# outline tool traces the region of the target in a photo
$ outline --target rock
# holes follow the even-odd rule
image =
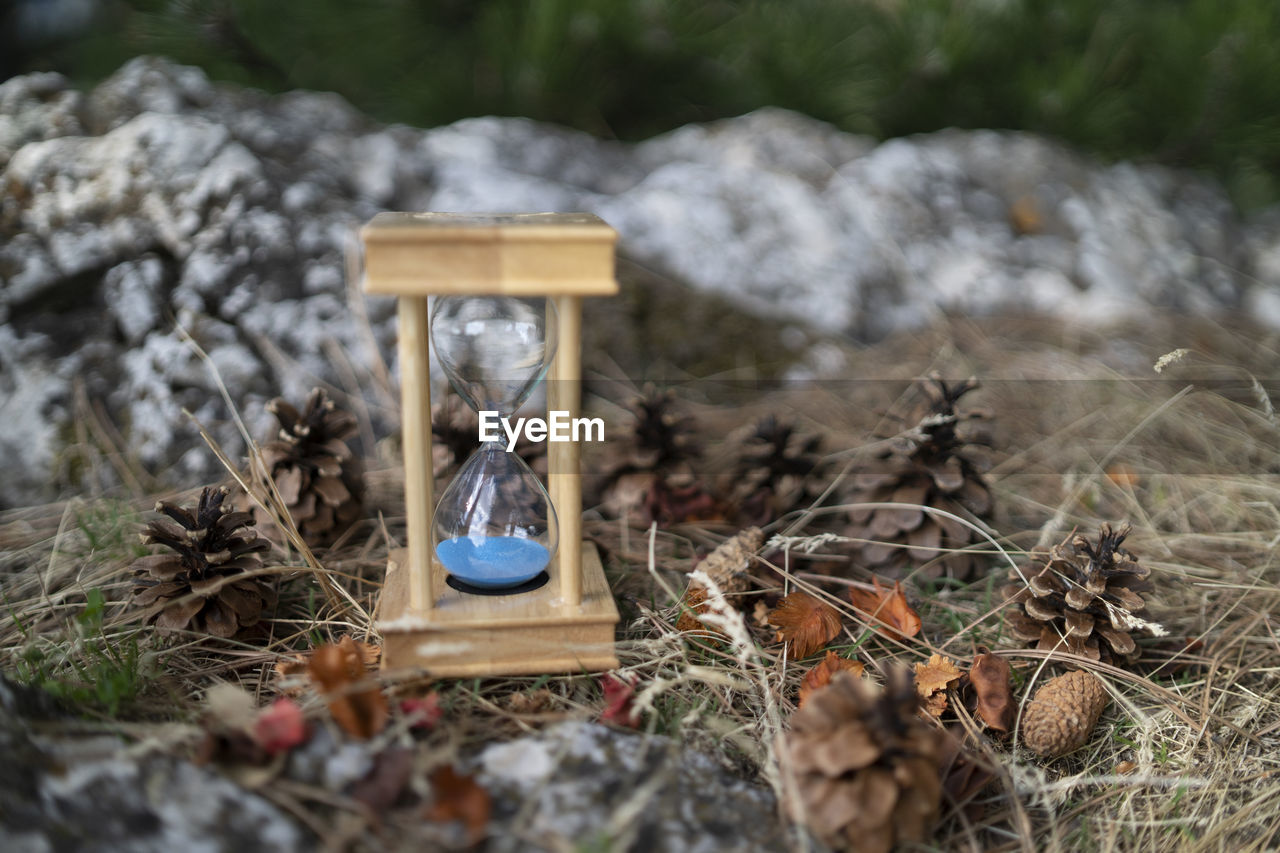
[[[491,792],[495,806],[494,849],[557,850],[592,844],[610,849],[664,850],[682,853],[784,849],[786,840],[772,791],[737,778],[706,755],[687,749],[669,738],[623,733],[595,723],[565,722],[531,736],[486,747],[474,760],[478,781]]]
[[[394,361],[394,302],[368,298],[356,313],[347,289],[357,227],[380,209],[596,211],[621,232],[623,299],[590,307],[587,336],[633,378],[664,363],[699,376],[751,363],[768,376],[803,356],[811,373],[830,360],[822,336],[873,337],[927,323],[938,313],[1045,312],[1095,323],[1159,307],[1202,313],[1247,311],[1280,328],[1280,215],[1241,223],[1219,187],[1189,174],[1131,164],[1102,165],[1033,135],[989,131],[951,131],[878,143],[776,108],[674,132],[631,146],[521,119],[477,118],[430,130],[376,125],[335,95],[299,92],[275,96],[211,82],[198,70],[142,57],[87,94],[52,73],[14,78],[0,85],[0,403],[9,423],[0,445],[0,505],[43,501],[98,485],[89,476],[112,476],[112,466],[77,464],[88,450],[74,447],[75,421],[99,405],[120,427],[130,454],[177,486],[220,477],[219,467],[181,411],[191,411],[234,459],[245,449],[221,398],[218,375],[251,430],[260,437],[272,427],[262,405],[277,394],[300,399],[318,381],[367,399],[376,435],[396,429],[396,415],[376,388],[377,360]],[[193,353],[188,336],[209,355],[208,363]]]
[[[113,738],[33,737],[20,713],[33,714],[43,706],[29,691],[0,678],[0,747],[7,758],[0,766],[0,849],[24,853],[65,850],[94,851],[124,850],[137,851],[206,850],[245,853],[310,849],[309,836],[289,817],[264,798],[240,788],[214,772],[165,755],[130,756]]]
[[[13,153],[27,143],[63,136],[78,135],[84,132],[80,117],[83,109],[83,95],[70,89],[67,79],[57,73],[37,73],[13,78],[0,85],[0,168],[7,164]]]
[[[48,693],[0,677],[0,807],[0,849],[17,853],[56,851],[286,851],[322,849],[313,827],[330,823],[323,817],[305,827],[257,792],[281,781],[333,796],[349,796],[379,761],[380,751],[400,748],[337,736],[332,726],[314,725],[311,738],[271,768],[236,765],[201,767],[159,751],[159,732],[150,749],[103,735],[89,736]],[[565,722],[512,741],[491,744],[456,761],[460,772],[474,775],[493,798],[486,850],[553,851],[587,846],[685,853],[784,849],[787,840],[772,791],[738,777],[711,758],[664,736],[646,736],[579,721]],[[389,819],[375,836],[386,849],[463,849],[466,845],[458,824],[422,820],[422,793],[429,789],[425,774],[440,763],[434,747],[418,746],[414,775],[397,807],[403,820]]]

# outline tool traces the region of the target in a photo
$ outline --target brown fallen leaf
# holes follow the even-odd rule
[[[928,696],[945,689],[961,678],[963,674],[951,660],[939,654],[933,654],[927,662],[915,664],[915,681],[917,692],[922,696]]]
[[[874,592],[854,588],[850,588],[850,598],[855,608],[866,615],[874,630],[892,639],[900,640],[914,636],[921,630],[922,624],[919,615],[909,606],[899,581],[895,583],[892,589],[883,588],[878,577],[873,576]]]
[[[304,692],[305,680],[307,675],[308,663],[312,651],[308,651],[299,656],[281,658],[274,666],[276,688],[286,695],[297,699]],[[373,667],[378,664],[381,654],[381,646],[345,637],[353,643],[360,659],[366,667]]]
[[[922,707],[929,714],[935,717],[940,717],[947,707],[947,688],[960,680],[963,674],[950,660],[938,654],[933,654],[927,662],[915,664],[915,684],[917,692],[924,701]]]
[[[948,706],[948,700],[946,692],[938,692],[922,699],[920,709],[927,715],[939,719],[946,710]]]
[[[808,671],[802,679],[799,690],[797,707],[802,707],[812,693],[826,686],[838,672],[848,671],[859,677],[863,675],[864,667],[862,662],[841,657],[834,651],[828,650],[823,660]]]
[[[430,777],[434,800],[424,813],[425,819],[442,822],[456,820],[461,821],[466,830],[469,844],[474,845],[484,839],[492,807],[492,801],[489,792],[475,781],[474,777],[457,773],[452,766],[447,765],[434,771]]]
[[[325,696],[332,717],[343,729],[356,738],[366,739],[381,731],[389,719],[388,703],[379,686],[367,678],[363,656],[352,638],[344,637],[339,643],[324,645],[314,650],[308,661],[308,673],[320,692]]]
[[[793,659],[801,659],[819,650],[839,634],[841,627],[840,614],[832,606],[804,592],[794,592],[781,600],[769,616],[769,621],[777,630],[776,639],[785,642]]]
[[[1016,706],[1011,691],[1011,667],[1003,658],[987,653],[975,655],[969,675],[970,682],[973,686],[977,699],[976,714],[990,727],[1002,732],[1008,732]]]

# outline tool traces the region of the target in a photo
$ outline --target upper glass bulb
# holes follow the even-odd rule
[[[513,414],[525,401],[546,372],[555,354],[557,339],[557,316],[553,301],[502,296],[445,296],[436,299],[431,316],[430,331],[437,358],[452,385],[475,411],[499,411],[506,415]]]

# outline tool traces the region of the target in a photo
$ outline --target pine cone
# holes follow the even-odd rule
[[[988,416],[983,410],[957,411],[956,402],[979,385],[975,378],[951,385],[935,373],[918,385],[928,399],[914,428],[895,437],[881,453],[854,473],[852,503],[889,502],[934,507],[963,517],[968,512],[980,519],[990,520],[993,506],[989,488],[967,448],[986,441],[985,437],[961,432],[961,427]],[[952,519],[913,508],[861,508],[850,511],[849,536],[873,541],[857,546],[857,553],[868,570],[897,578],[916,565],[924,564],[921,574],[935,578],[945,573],[962,580],[974,573],[980,557],[968,552],[947,553],[944,549],[962,549],[982,540],[971,528]]]
[[[659,393],[649,386],[642,397],[634,399],[630,407],[636,419],[633,434],[630,464],[636,470],[653,470],[670,469],[681,463],[695,459],[701,455],[701,450],[693,437],[695,422],[693,417],[677,412],[675,393],[669,390]]]
[[[1151,591],[1150,569],[1139,564],[1133,555],[1119,546],[1132,529],[1127,525],[1116,531],[1103,522],[1096,547],[1081,535],[1074,535],[1046,552],[1032,552],[1032,562],[1024,572],[1026,582],[1014,571],[1009,578],[1017,582],[1004,587],[1003,594],[1010,599],[1005,620],[1017,638],[1046,652],[1062,648],[1073,654],[1096,660],[1125,664],[1135,661],[1141,655],[1131,634],[1135,629],[1159,630],[1145,619],[1145,602],[1140,593]]]
[[[813,693],[792,718],[792,729],[782,744],[793,773],[787,804],[794,818],[807,824],[823,841],[836,848],[864,851],[889,851],[896,843],[925,841],[939,813],[942,791],[939,767],[946,735],[917,715],[918,697],[908,670],[892,670],[883,689],[848,672],[838,673],[829,685]]]
[[[727,598],[746,590],[748,586],[747,572],[750,567],[753,557],[763,543],[763,533],[757,526],[742,531],[724,542],[694,568],[705,572]],[[677,630],[684,631],[704,630],[698,615],[706,612],[707,589],[700,582],[690,581],[682,603],[684,607],[677,622]]]
[[[251,513],[224,511],[222,504],[229,491],[225,488],[204,488],[195,511],[161,501],[155,508],[177,524],[162,520],[153,521],[143,530],[143,543],[165,545],[174,552],[139,558],[132,566],[139,574],[135,579],[134,602],[141,606],[164,604],[155,619],[162,634],[185,629],[225,638],[257,623],[264,607],[274,606],[274,591],[259,577],[239,577],[261,566],[259,554],[271,546],[251,529]]]
[[[749,432],[739,438],[740,445],[734,479],[733,502],[739,509],[739,515],[745,523],[763,526],[800,505],[810,503],[819,493],[813,486],[811,477],[818,465],[821,436],[798,432],[795,425],[781,421],[774,415],[770,414],[751,426]]]
[[[301,412],[280,397],[270,401],[267,407],[280,423],[278,438],[262,447],[263,461],[300,533],[309,545],[328,545],[363,515],[363,489],[362,466],[343,440],[357,432],[356,418],[351,413],[337,409],[321,388],[311,392]]]
[[[648,387],[644,396],[636,399],[630,407],[635,417],[635,426],[629,435],[606,449],[612,458],[603,465],[607,473],[598,501],[611,516],[633,519],[644,526],[655,520],[664,525],[686,521],[722,517],[720,506],[694,474],[691,463],[702,454],[693,437],[693,418],[675,412],[675,397],[670,391],[659,393]]]
[[[1095,675],[1082,671],[1075,671],[1051,679],[1039,688],[1025,709],[1020,728],[1024,744],[1039,755],[1046,757],[1055,757],[1075,750],[1087,743],[1109,699],[1101,681]]]

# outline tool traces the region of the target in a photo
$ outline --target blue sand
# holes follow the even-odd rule
[[[550,562],[550,553],[546,547],[533,540],[509,536],[496,536],[475,539],[456,537],[439,542],[436,546],[437,557],[448,572],[466,583],[479,587],[492,588],[518,585],[536,577]]]

